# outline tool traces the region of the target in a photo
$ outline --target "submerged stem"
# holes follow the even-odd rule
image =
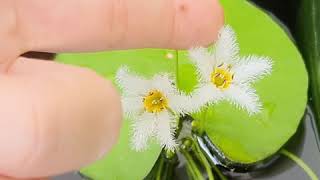
[[[178,159],[176,154],[174,153],[176,152],[170,152],[170,153],[164,150],[162,150],[162,151],[153,167],[146,177],[145,176],[144,180],[167,180],[172,179],[172,178],[174,174],[174,170],[176,166],[178,163]]]
[[[156,180],[161,180],[162,171],[164,163],[164,160],[161,158],[159,162],[159,166],[156,176]]]
[[[205,167],[209,180],[214,180],[214,176],[212,172],[211,166],[210,164],[204,155],[203,155],[201,150],[199,146],[197,141],[194,141],[195,143],[194,142],[195,146],[195,152],[197,153],[195,153],[198,157],[198,159],[203,163],[201,164]]]
[[[203,156],[203,159],[204,157],[209,166],[210,167],[215,171],[217,176],[218,176],[220,180],[227,180],[227,179],[222,173],[219,169],[212,161],[208,161],[208,160],[204,154],[203,155],[203,151],[202,151],[198,141],[196,139],[195,142],[196,146],[198,153],[199,151],[199,154]]]
[[[221,172],[217,166],[213,165],[212,167],[217,174],[220,180],[227,180],[227,179]]]
[[[301,159],[292,153],[284,149],[283,149],[279,152],[283,155],[287,157],[298,164],[303,170],[307,173],[311,180],[319,180],[317,176],[309,166]]]
[[[187,167],[189,172],[193,179],[198,180],[204,180],[204,179],[200,171],[192,157],[187,150],[181,150],[181,152],[184,156],[187,162]]]

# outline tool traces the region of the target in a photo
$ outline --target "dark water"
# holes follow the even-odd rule
[[[319,144],[320,144],[318,131],[314,128],[316,127],[315,122],[311,109],[308,107],[305,115],[302,121],[296,134],[290,139],[285,148],[289,151],[300,157],[306,164],[310,166],[313,171],[320,177],[320,149]],[[231,179],[238,180],[247,180],[251,179],[260,180],[306,180],[310,179],[307,175],[297,164],[286,157],[280,156],[273,164],[266,168],[260,171],[242,174],[238,174],[234,173]],[[65,175],[54,178],[54,180],[81,180],[81,178],[78,174],[74,173],[70,173]]]

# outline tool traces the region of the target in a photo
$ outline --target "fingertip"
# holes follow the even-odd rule
[[[100,140],[101,144],[100,149],[97,153],[95,159],[93,159],[93,161],[97,160],[101,158],[112,148],[114,144],[116,144],[120,134],[120,131],[122,123],[122,116],[121,99],[118,91],[115,87],[111,81],[107,80],[99,75],[95,72],[87,69],[88,73],[92,75],[94,79],[97,79],[98,83],[98,86],[102,87],[101,88],[101,92],[105,92],[100,95],[101,101],[105,102],[106,103],[104,107],[103,105],[104,112],[110,112],[106,114],[106,118],[104,119],[104,123],[100,124],[102,125],[104,130],[102,135],[100,136]],[[108,137],[108,141],[105,141],[106,137]],[[88,163],[92,163],[92,160],[91,162]]]
[[[224,12],[218,0],[205,0],[196,2],[192,0],[176,0],[175,7],[176,11],[175,20],[175,29],[173,37],[172,46],[173,48],[186,49],[197,46],[206,46],[212,43],[217,40],[219,30],[223,26],[224,22]]]

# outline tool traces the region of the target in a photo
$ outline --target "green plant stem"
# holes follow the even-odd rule
[[[197,153],[195,153],[198,158],[202,163],[203,166],[205,167],[209,180],[213,180],[215,179],[213,174],[212,171],[211,166],[207,159],[206,158],[203,154],[199,146],[197,141],[194,141],[195,148],[195,152]]]
[[[217,174],[220,180],[227,180],[227,179],[221,172],[217,166],[213,165],[212,167]]]
[[[196,179],[197,177],[197,175],[193,169],[192,163],[191,165],[189,158],[188,160],[188,157],[184,154],[186,153],[183,153],[187,161],[187,170],[189,177],[192,177],[192,179]]]
[[[190,178],[190,179],[195,180],[198,178],[194,170],[193,171],[193,167],[189,164],[187,164],[187,173]]]
[[[164,162],[163,158],[160,158],[159,163],[159,165],[156,176],[156,180],[161,180],[161,176],[164,163]]]
[[[179,54],[178,50],[175,50],[176,58],[176,82],[178,88],[179,86]]]
[[[216,173],[218,175],[219,179],[223,180],[227,180],[227,179],[221,172],[218,167],[211,163],[211,166],[210,163],[207,159],[203,154],[198,143],[198,141],[195,141],[196,147],[198,152],[206,162],[206,166],[208,166],[212,168],[213,168],[213,169]],[[212,170],[211,173],[212,175]]]
[[[190,177],[194,178],[194,176],[191,171],[190,168],[189,164],[188,166],[187,164],[187,172],[186,170],[187,174],[187,176],[188,176],[190,180],[191,178]]]
[[[319,180],[317,176],[309,166],[298,157],[292,153],[284,149],[283,149],[279,152],[283,155],[287,157],[298,164],[303,170],[307,173],[311,180]]]
[[[187,162],[187,167],[190,172],[190,173],[193,177],[193,179],[198,180],[204,180],[204,178],[198,168],[192,157],[189,153],[189,152],[185,150],[181,150],[181,151],[185,158]]]

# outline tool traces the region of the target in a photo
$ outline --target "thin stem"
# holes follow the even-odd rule
[[[192,177],[190,179],[196,180],[197,178],[197,176],[194,170],[193,171],[193,167],[188,163],[187,164],[187,172],[189,177]]]
[[[161,176],[164,163],[164,162],[163,158],[160,158],[160,160],[158,170],[156,176],[156,180],[161,180]]]
[[[176,58],[176,82],[178,88],[179,86],[179,54],[178,50],[175,50]]]
[[[185,150],[181,150],[181,151],[185,158],[187,162],[187,166],[190,172],[190,173],[193,177],[193,179],[198,180],[204,180],[203,176],[202,175],[194,161],[192,157],[189,153],[189,152]]]
[[[221,172],[217,166],[214,165],[212,166],[214,170],[217,174],[220,180],[227,180],[227,179]]]
[[[194,175],[192,171],[191,173],[191,169],[190,165],[187,165],[187,171],[186,171],[189,178],[189,179],[193,178],[194,180],[194,176],[196,175]]]
[[[215,179],[213,174],[212,171],[210,164],[207,160],[205,156],[203,155],[202,151],[201,151],[197,141],[194,141],[196,156],[198,156],[198,158],[202,163],[206,170],[209,180],[213,180]]]
[[[188,175],[194,179],[197,179],[197,176],[194,170],[193,171],[192,161],[190,164],[190,158],[187,154],[186,156],[186,152],[183,150],[181,151],[182,153],[185,157],[187,161],[187,169]]]
[[[216,173],[218,175],[219,179],[223,180],[227,180],[227,179],[221,172],[217,166],[213,163],[212,162],[210,163],[205,156],[202,151],[199,144],[198,144],[199,142],[195,140],[195,144],[198,152],[198,154],[202,155],[205,160],[208,164],[209,167],[213,168],[213,169]]]
[[[292,153],[284,149],[283,149],[279,152],[282,154],[298,164],[303,170],[307,173],[311,180],[319,180],[317,176],[309,166],[303,162],[304,161]]]

